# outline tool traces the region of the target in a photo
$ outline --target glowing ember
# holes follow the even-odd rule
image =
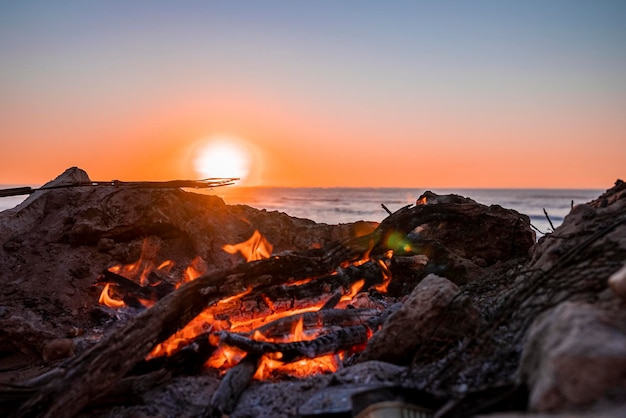
[[[342,358],[338,355],[328,355],[320,356],[310,359],[301,359],[292,363],[284,363],[279,360],[283,357],[281,353],[275,353],[262,357],[258,368],[254,378],[259,379],[267,379],[274,373],[284,374],[295,377],[305,377],[314,374],[334,372],[340,367]],[[319,330],[315,329],[308,332],[304,329],[303,318],[301,317],[293,326],[291,334],[278,338],[268,338],[256,330],[251,338],[257,341],[280,342],[284,343],[291,342],[307,341],[312,340],[319,336]]]
[[[317,357],[313,359],[303,359],[292,363],[286,364],[273,359],[268,356],[263,356],[256,372],[253,378],[259,380],[264,380],[272,377],[273,373],[278,373],[301,378],[316,374],[331,373],[337,371],[341,366],[343,358],[343,353],[336,355],[326,355]]]
[[[247,240],[241,243],[233,245],[228,244],[222,247],[224,251],[230,254],[235,254],[238,252],[245,258],[247,262],[270,258],[273,247],[261,234],[258,230],[255,230],[252,236]]]

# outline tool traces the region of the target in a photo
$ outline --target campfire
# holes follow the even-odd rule
[[[470,406],[477,412],[496,407],[523,409],[540,397],[523,392],[534,376],[520,385],[515,370],[535,364],[532,348],[521,354],[525,336],[533,321],[568,298],[616,302],[598,293],[607,290],[606,279],[620,269],[623,251],[609,240],[623,230],[623,182],[594,204],[575,209],[572,221],[536,245],[528,217],[498,206],[485,207],[465,197],[424,192],[415,202],[392,213],[379,224],[360,222],[342,225],[325,225],[241,205],[228,206],[219,198],[191,193],[175,188],[126,188],[119,184],[91,187],[86,173],[73,168],[15,209],[0,213],[1,271],[6,278],[0,315],[0,353],[10,353],[0,372],[0,413],[10,416],[46,417],[114,414],[111,408],[129,408],[121,416],[133,415],[135,406],[168,416],[314,416],[333,414],[355,416],[371,407],[392,404],[426,417],[437,409],[441,418],[465,417]]]
[[[333,372],[342,367],[344,360],[363,350],[367,341],[393,309],[389,309],[397,299],[385,295],[392,276],[389,268],[394,252],[390,249],[378,257],[370,258],[371,246],[357,260],[344,262],[330,275],[292,280],[265,288],[261,292],[249,287],[236,294],[227,295],[192,319],[186,326],[155,347],[147,357],[147,361],[164,356],[172,356],[194,343],[201,341],[212,348],[206,351],[207,359],[194,359],[204,362],[204,367],[214,368],[224,372],[250,356],[256,358],[255,380],[284,375],[303,378],[312,374]],[[174,261],[158,259],[158,243],[145,239],[140,258],[131,264],[110,266],[95,282],[103,288],[98,302],[114,309],[139,309],[148,308],[179,286],[206,273],[206,265],[200,257],[195,257],[179,278],[170,276]],[[249,239],[240,243],[223,245],[222,250],[230,254],[239,254],[244,261],[249,263],[272,257],[272,244],[256,229]],[[377,299],[369,297],[373,291]]]

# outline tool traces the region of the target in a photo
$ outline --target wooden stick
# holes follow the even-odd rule
[[[217,417],[228,416],[234,408],[237,401],[252,379],[259,365],[260,359],[260,355],[248,354],[235,366],[228,370],[217,389],[214,393],[211,400],[211,404],[208,413],[204,416]]]
[[[340,329],[334,332],[319,337],[313,340],[285,343],[277,343],[262,341],[256,341],[238,334],[233,333],[223,332],[220,335],[221,342],[241,349],[249,353],[258,354],[277,353],[281,353],[282,357],[278,358],[281,362],[288,363],[305,358],[313,358],[328,354],[332,354],[367,342],[369,333],[367,326],[361,324]]]
[[[376,316],[367,319],[365,323],[342,328],[309,341],[304,341],[284,343],[277,343],[262,341],[257,341],[240,334],[225,332],[220,333],[221,342],[241,349],[247,352],[261,355],[269,353],[281,353],[282,357],[279,360],[285,363],[296,361],[303,358],[312,358],[341,351],[366,343],[371,333],[379,327],[389,315],[398,309],[402,304],[395,304]]]
[[[197,336],[190,342],[181,349],[168,356],[161,356],[147,360],[142,360],[135,365],[129,374],[138,375],[154,372],[163,369],[171,372],[173,376],[182,375],[195,375],[200,373],[206,362],[216,350],[218,346],[211,344],[210,333],[204,333]]]
[[[305,330],[313,328],[324,328],[331,325],[344,327],[361,324],[370,318],[375,316],[380,315],[380,311],[375,309],[362,308],[360,309],[323,309],[313,312],[308,312],[292,315],[275,320],[255,329],[255,331],[259,331],[262,335],[268,338],[275,338],[284,336],[290,333],[294,326],[299,320],[303,320],[303,327]],[[246,336],[251,336],[254,331],[240,334]]]
[[[555,228],[545,208],[543,208],[543,211],[545,216],[548,221],[553,232],[555,231]]]

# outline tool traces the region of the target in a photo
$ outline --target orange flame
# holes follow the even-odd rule
[[[99,303],[103,304],[109,307],[116,308],[120,308],[126,305],[123,301],[111,298],[109,294],[109,289],[110,283],[106,283],[100,295],[99,299]]]
[[[247,262],[259,260],[270,257],[273,247],[261,234],[258,230],[255,230],[251,237],[247,240],[238,244],[232,245],[228,244],[223,246],[222,249],[229,254],[235,254],[238,252],[245,258]]]
[[[170,355],[176,351],[181,345],[184,345],[200,334],[212,331],[219,331],[232,328],[230,321],[221,321],[215,318],[213,312],[214,308],[207,308],[193,319],[182,329],[171,336],[166,340],[156,346],[149,355],[148,358],[152,358],[164,355]],[[249,288],[242,293],[220,300],[217,305],[224,304],[242,297],[250,293],[252,289]]]
[[[246,354],[245,352],[241,350],[234,347],[226,346],[220,346],[214,354],[209,358],[204,366],[222,370],[232,367],[238,363]]]
[[[184,273],[183,282],[186,282],[194,280],[203,274],[207,272],[207,267],[205,262],[202,257],[196,256],[191,263],[186,269]]]
[[[286,364],[280,361],[282,353],[275,353],[266,355],[262,357],[258,368],[254,376],[255,379],[267,379],[275,372],[295,377],[305,377],[314,374],[327,373],[337,371],[341,364],[341,358],[337,355],[326,355],[308,359],[309,358],[301,359],[295,362]],[[319,332],[315,331],[308,333],[305,330],[302,316],[294,325],[292,330],[292,334],[280,339],[273,339],[267,338],[256,330],[252,338],[258,341],[289,342],[306,341],[314,339],[318,336]]]
[[[126,265],[117,265],[108,269],[110,271],[137,282],[142,286],[148,285],[148,275],[154,270],[167,270],[171,269],[174,263],[168,260],[160,264],[157,269],[156,262],[157,254],[160,248],[160,240],[147,238],[143,242],[140,257],[136,262]]]
[[[365,282],[365,280],[364,279],[360,279],[351,284],[349,292],[341,297],[340,302],[350,302],[362,289]]]
[[[383,274],[383,283],[379,284],[373,287],[377,290],[382,293],[387,293],[388,289],[388,286],[391,280],[391,275],[386,264],[384,260],[378,260],[379,265],[381,266],[381,270]]]
[[[256,372],[253,378],[259,380],[264,380],[270,378],[274,372],[295,377],[306,377],[314,374],[331,373],[337,371],[341,366],[343,354],[335,355],[331,354],[317,357],[313,359],[302,359],[293,363],[285,364],[268,356],[263,356]]]
[[[360,260],[357,261],[352,264],[355,266],[360,266],[369,261],[370,261],[370,254],[375,244],[373,239],[372,238],[369,242],[368,248],[364,253]]]
[[[381,267],[381,271],[383,275],[383,283],[380,284],[373,287],[377,290],[382,293],[387,293],[389,284],[392,278],[392,275],[388,267],[388,263],[393,255],[393,251],[389,249],[386,253],[387,260],[378,259],[378,262]]]
[[[158,269],[156,270],[169,272],[171,270],[175,263],[171,260],[167,260],[163,262],[156,268]]]
[[[194,338],[202,333],[220,329],[221,328],[216,326],[222,324],[215,320],[213,315],[209,310],[205,310],[193,319],[182,329],[173,334],[166,340],[155,346],[151,353],[148,355],[148,359],[165,355],[170,355],[176,351],[180,346],[186,344]]]

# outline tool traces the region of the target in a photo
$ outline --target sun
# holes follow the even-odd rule
[[[249,151],[242,140],[238,138],[229,136],[220,135],[211,137],[199,141],[193,161],[193,167],[196,173],[202,178],[237,178],[243,181],[247,178],[250,173],[251,163],[251,156]]]

